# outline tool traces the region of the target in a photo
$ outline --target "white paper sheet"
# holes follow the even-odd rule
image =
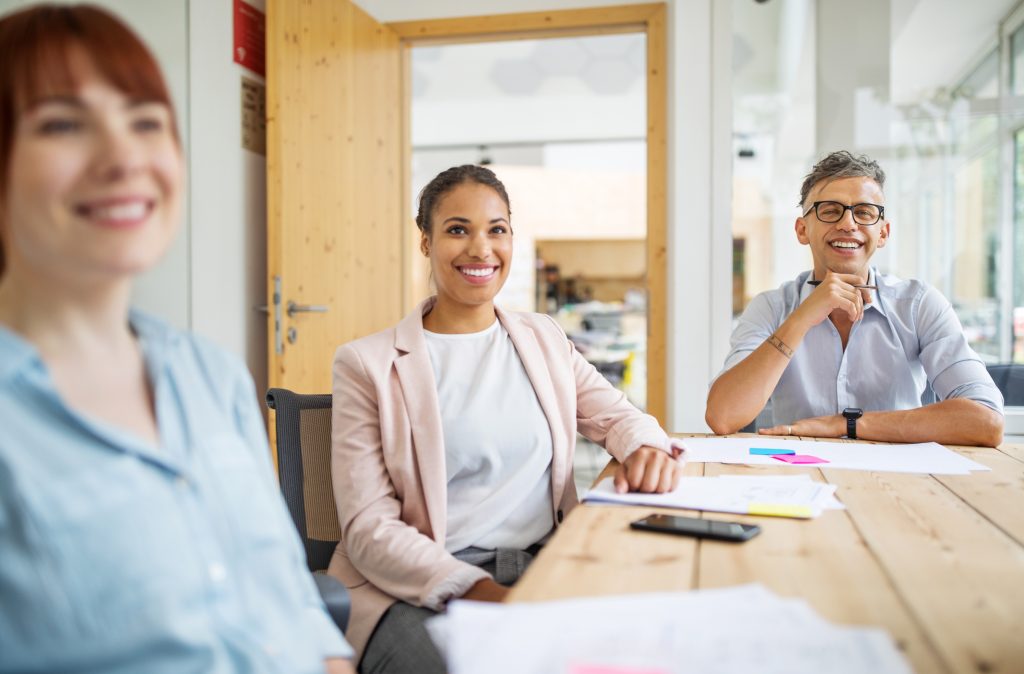
[[[658,593],[511,605],[452,601],[447,614],[429,620],[426,626],[446,657],[450,674],[569,674],[616,667],[622,672],[727,674],[757,672],[761,674],[846,673],[907,674],[911,671],[885,632],[877,629],[837,627],[822,619],[801,600],[781,599],[757,584],[739,587],[684,593]]]
[[[844,507],[833,498],[837,488],[833,485],[815,482],[806,477],[802,479],[785,476],[745,476],[741,477],[724,476],[720,477],[683,477],[674,491],[662,494],[651,494],[631,492],[620,494],[615,492],[612,478],[606,478],[584,494],[583,500],[587,502],[604,502],[743,514],[771,514],[800,517],[817,517],[825,509],[836,509]],[[793,512],[789,515],[783,514],[801,506],[807,509],[806,513]]]
[[[770,456],[750,455],[751,447],[792,450],[798,454],[813,455],[829,462],[820,464],[807,464],[813,468],[829,468],[933,474],[967,474],[971,471],[987,471],[989,468],[952,451],[937,443],[890,445],[787,440],[763,436],[743,438],[686,438],[681,440],[685,450],[682,457],[684,461],[776,466],[786,465]]]

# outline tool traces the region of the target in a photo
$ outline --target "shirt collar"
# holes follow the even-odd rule
[[[883,276],[879,274],[876,268],[870,268],[868,278],[867,285],[872,285],[877,286],[878,290],[871,291],[872,301],[865,305],[865,311],[873,310],[886,317],[887,315],[884,302],[882,298],[883,284]]]
[[[15,332],[0,324],[0,382],[4,382],[29,368],[44,368],[43,362],[35,346]],[[128,319],[134,333],[138,336],[140,344],[147,361],[151,361],[159,357],[175,340],[180,339],[181,334],[173,330],[168,330],[166,325],[158,319],[133,309],[129,313]]]
[[[15,332],[0,324],[0,382],[5,382],[14,377],[18,373],[32,367],[41,367],[42,363],[37,351],[34,346]]]

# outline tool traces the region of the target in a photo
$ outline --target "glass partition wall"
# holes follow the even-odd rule
[[[733,317],[737,316],[755,294],[780,285],[811,265],[809,252],[796,241],[793,226],[798,214],[799,185],[813,163],[829,151],[844,149],[873,156],[885,169],[887,213],[892,223],[890,242],[873,259],[882,272],[929,281],[952,302],[972,346],[989,365],[1024,363],[1024,10],[1018,0],[991,0],[981,3],[951,3],[932,0],[869,0],[859,3],[733,0],[733,238]],[[1024,433],[1024,407],[1007,413],[1007,433]]]

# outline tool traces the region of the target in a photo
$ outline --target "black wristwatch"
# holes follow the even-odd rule
[[[847,419],[847,437],[851,439],[857,439],[856,428],[856,420],[863,416],[863,410],[859,408],[847,408],[843,410],[842,415]]]

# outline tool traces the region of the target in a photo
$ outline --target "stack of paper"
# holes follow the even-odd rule
[[[817,517],[824,509],[840,509],[844,507],[835,499],[836,486],[812,481],[808,475],[790,476],[768,475],[753,476],[683,477],[674,491],[662,494],[627,493],[619,494],[615,492],[612,478],[607,478],[583,495],[583,501],[641,505],[743,514],[806,518]]]
[[[903,444],[873,444],[785,440],[762,436],[738,438],[685,438],[680,441],[685,449],[682,458],[686,461],[779,466],[780,460],[769,454],[769,450],[782,450],[789,454],[810,455],[820,460],[811,467],[937,474],[967,474],[971,471],[987,471],[989,468],[952,451],[937,443]]]
[[[758,584],[731,588],[683,593],[659,593],[512,605],[462,601],[451,602],[447,614],[428,620],[427,628],[445,656],[450,674],[591,674],[678,674],[698,672],[702,674],[771,674],[832,673],[909,674],[910,669],[886,632],[879,629],[835,626],[821,618],[802,600],[780,598]]]

